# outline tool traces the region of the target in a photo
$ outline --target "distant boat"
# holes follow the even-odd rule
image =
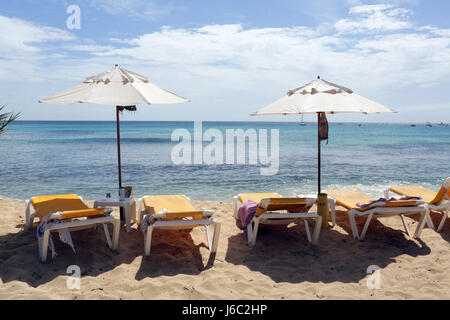
[[[432,127],[432,126],[428,121],[426,124],[427,127]]]
[[[411,127],[416,127],[416,125],[415,124],[411,124]]]
[[[302,113],[301,118],[301,122],[299,123],[301,126],[305,126],[306,124],[304,121],[304,116]]]
[[[362,126],[360,123],[358,126]]]

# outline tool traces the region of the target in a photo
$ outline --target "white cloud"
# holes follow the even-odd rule
[[[411,11],[391,5],[363,6],[352,7],[349,16],[334,28],[296,26],[280,28],[248,28],[241,24],[209,25],[198,28],[174,28],[166,26],[155,32],[141,34],[129,39],[112,38],[101,44],[84,39],[71,42],[66,41],[74,38],[68,33],[57,29],[40,27],[20,21],[14,21],[19,25],[24,24],[33,27],[14,42],[8,44],[0,35],[0,43],[7,43],[0,50],[8,47],[18,51],[21,46],[26,46],[32,57],[40,58],[54,54],[51,64],[51,74],[45,74],[49,69],[47,64],[37,63],[40,69],[39,74],[58,86],[48,88],[50,94],[74,84],[88,76],[101,72],[116,63],[148,76],[151,82],[192,99],[193,103],[186,112],[184,107],[175,115],[176,119],[191,119],[195,115],[212,114],[215,119],[242,119],[242,114],[247,114],[278,98],[289,89],[302,85],[318,74],[326,79],[349,87],[361,94],[397,109],[401,102],[424,104],[431,89],[440,92],[450,84],[450,31],[436,26],[416,26],[410,21]],[[14,64],[0,62],[0,72],[15,73],[26,75],[37,73],[33,58],[24,57],[16,59]],[[38,44],[47,43],[52,39],[64,41],[61,46],[64,50],[45,50]],[[436,97],[433,104],[441,106],[446,104]],[[152,119],[168,119],[163,109],[160,116]],[[39,98],[43,98],[47,92],[39,92]],[[407,99],[412,93],[416,94],[412,100]],[[12,79],[3,75],[0,79]],[[211,112],[211,106],[217,107]]]
[[[348,13],[359,16],[355,19],[342,19],[335,23],[335,28],[342,33],[356,33],[377,32],[392,31],[406,29],[412,27],[412,24],[407,20],[411,13],[410,9],[396,8],[391,5],[383,4],[378,5],[365,5],[352,7]]]
[[[37,25],[20,19],[7,17],[0,15],[0,78],[10,81],[17,81],[36,79],[38,78],[38,72],[40,61],[50,57],[55,57],[52,45],[57,42],[73,40],[76,38],[71,34],[63,30],[51,27]]]
[[[73,40],[74,36],[63,30],[51,27],[39,26],[26,21],[14,18],[5,17],[0,15],[0,36],[0,54],[4,58],[8,58],[26,55],[36,54],[43,49],[38,45],[41,43],[47,43],[53,41],[62,41]]]

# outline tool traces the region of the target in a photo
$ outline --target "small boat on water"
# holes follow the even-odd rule
[[[432,126],[428,121],[426,124],[427,127],[432,127]]]
[[[415,124],[411,124],[411,127],[416,127],[416,125]]]
[[[302,113],[301,118],[301,123],[300,121],[299,125],[304,126],[307,124],[304,122],[304,116]]]

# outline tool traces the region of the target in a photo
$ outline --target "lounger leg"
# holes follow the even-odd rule
[[[131,211],[131,216],[130,221],[133,223],[135,223],[137,219],[136,215],[137,211],[137,204],[136,200],[133,200],[131,204],[130,203]]]
[[[402,220],[402,222],[407,233],[410,238],[411,236],[411,234],[406,222],[405,218],[403,214],[400,215],[400,216]]]
[[[259,220],[257,217],[255,220],[254,218],[254,223],[253,230],[249,244],[251,247],[255,246],[257,235],[257,233],[259,225]]]
[[[373,216],[373,213],[370,213],[369,216],[368,216],[365,224],[361,234],[359,238],[361,240],[363,240],[365,237],[366,233],[368,229],[368,227]]]
[[[435,232],[436,230],[434,226],[433,222],[431,218],[431,215],[428,215],[426,222],[428,227],[434,230]]]
[[[130,232],[131,230],[131,204],[127,205],[124,206],[124,211],[126,227],[127,232]]]
[[[216,222],[215,225],[214,229],[214,233],[212,245],[211,252],[213,253],[217,252],[219,238],[221,226],[221,224]]]
[[[44,233],[43,238],[39,238],[39,248],[40,258],[41,262],[45,262],[47,258],[48,247],[49,243],[50,230],[45,230]]]
[[[390,188],[386,188],[384,191],[384,195],[385,199],[388,199],[389,197]]]
[[[438,227],[437,232],[440,232],[442,229],[444,225],[447,218],[448,218],[449,210],[446,210],[443,215],[442,219]]]
[[[246,229],[247,227],[247,232],[248,244],[250,244],[252,238],[253,230],[253,220],[247,225]]]
[[[331,209],[332,226],[333,228],[336,224],[336,220],[335,205],[335,200],[331,198],[328,199],[328,200],[330,211]]]
[[[205,227],[207,239],[209,249],[211,252],[212,247],[212,243],[211,236],[210,232],[209,225],[205,225]]]
[[[113,243],[112,248],[113,250],[117,250],[119,246],[120,227],[120,222],[119,220],[115,220],[113,223]]]
[[[315,225],[313,235],[312,244],[317,246],[319,238],[321,230],[322,218],[323,217],[319,216],[316,218]]]
[[[108,227],[107,223],[104,223],[103,226],[105,235],[109,248],[112,248],[112,244],[109,231],[108,228]],[[114,227],[114,224],[113,225]]]
[[[33,217],[31,217],[30,212],[31,202],[32,201],[28,200],[26,202],[25,220],[25,230],[28,230],[32,224]]]
[[[151,226],[149,226],[146,233],[145,232],[144,242],[144,246],[145,256],[149,256],[150,254],[151,248],[151,244],[153,227]]]
[[[234,215],[235,219],[238,219],[237,212],[238,214],[238,196],[235,196],[234,199]]]
[[[419,238],[426,222],[429,215],[429,210],[426,211],[426,212],[421,215],[421,218],[416,229],[414,236],[414,238]]]
[[[305,219],[304,221],[306,233],[307,235],[308,242],[312,242],[311,236],[307,220]]]
[[[349,220],[351,227],[353,236],[354,237],[352,238],[359,239],[359,234],[356,223],[355,219],[355,215],[352,211],[348,212]]]

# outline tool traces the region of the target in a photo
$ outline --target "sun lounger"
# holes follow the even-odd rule
[[[198,210],[194,208],[189,198],[184,195],[155,195],[153,196],[145,196],[139,199],[139,203],[141,210],[138,222],[144,234],[144,249],[146,257],[150,255],[152,234],[153,229],[189,229],[200,226],[205,226],[207,238],[209,248],[212,253],[217,251],[218,242],[220,231],[220,223],[216,222],[212,217],[215,211],[203,209]],[[212,240],[209,227],[214,224],[214,235]]]
[[[240,194],[234,197],[234,217],[238,220],[238,206],[248,200],[258,203],[256,211],[250,223],[247,227],[248,243],[251,246],[255,246],[259,224],[276,225],[282,224],[286,225],[294,222],[298,223],[302,219],[305,225],[308,241],[316,245],[318,241],[320,233],[322,217],[313,212],[308,212],[317,199],[311,198],[284,198],[280,195],[276,193],[252,193],[250,194]],[[315,226],[312,238],[310,232],[307,219],[315,220]]]
[[[406,223],[404,216],[419,213],[421,217],[413,238],[419,238],[425,224],[429,218],[429,211],[422,200],[402,200],[377,202],[362,208],[355,205],[358,203],[363,203],[367,204],[375,200],[358,190],[329,190],[324,191],[333,201],[331,210],[335,210],[335,204],[344,207],[348,212],[352,233],[354,238],[362,240],[364,239],[369,225],[372,219],[376,218],[394,216],[400,216],[406,231],[411,238],[411,235]],[[366,222],[360,235],[355,220],[355,215],[362,216],[367,216]]]
[[[385,196],[388,197],[390,191],[400,195],[409,197],[416,196],[421,197],[425,202],[428,207],[431,211],[439,213],[443,215],[443,216],[437,230],[439,232],[441,231],[447,218],[448,218],[450,211],[450,176],[444,182],[438,192],[435,192],[426,188],[418,186],[391,186],[385,190]]]
[[[97,209],[91,209],[83,202],[82,198],[75,194],[61,195],[39,196],[27,200],[26,205],[26,217],[25,228],[28,229],[33,223],[34,218],[40,218],[41,224],[38,233],[41,232],[43,235],[38,237],[39,245],[39,254],[42,262],[46,261],[50,237],[50,233],[66,229],[70,231],[75,231],[94,227],[98,225],[103,225],[105,234],[109,247],[114,250],[118,248],[120,220],[116,219],[110,215],[111,210],[107,208]],[[110,236],[107,225],[110,222],[113,226],[113,241]],[[34,209],[34,213],[31,213],[31,209]]]

